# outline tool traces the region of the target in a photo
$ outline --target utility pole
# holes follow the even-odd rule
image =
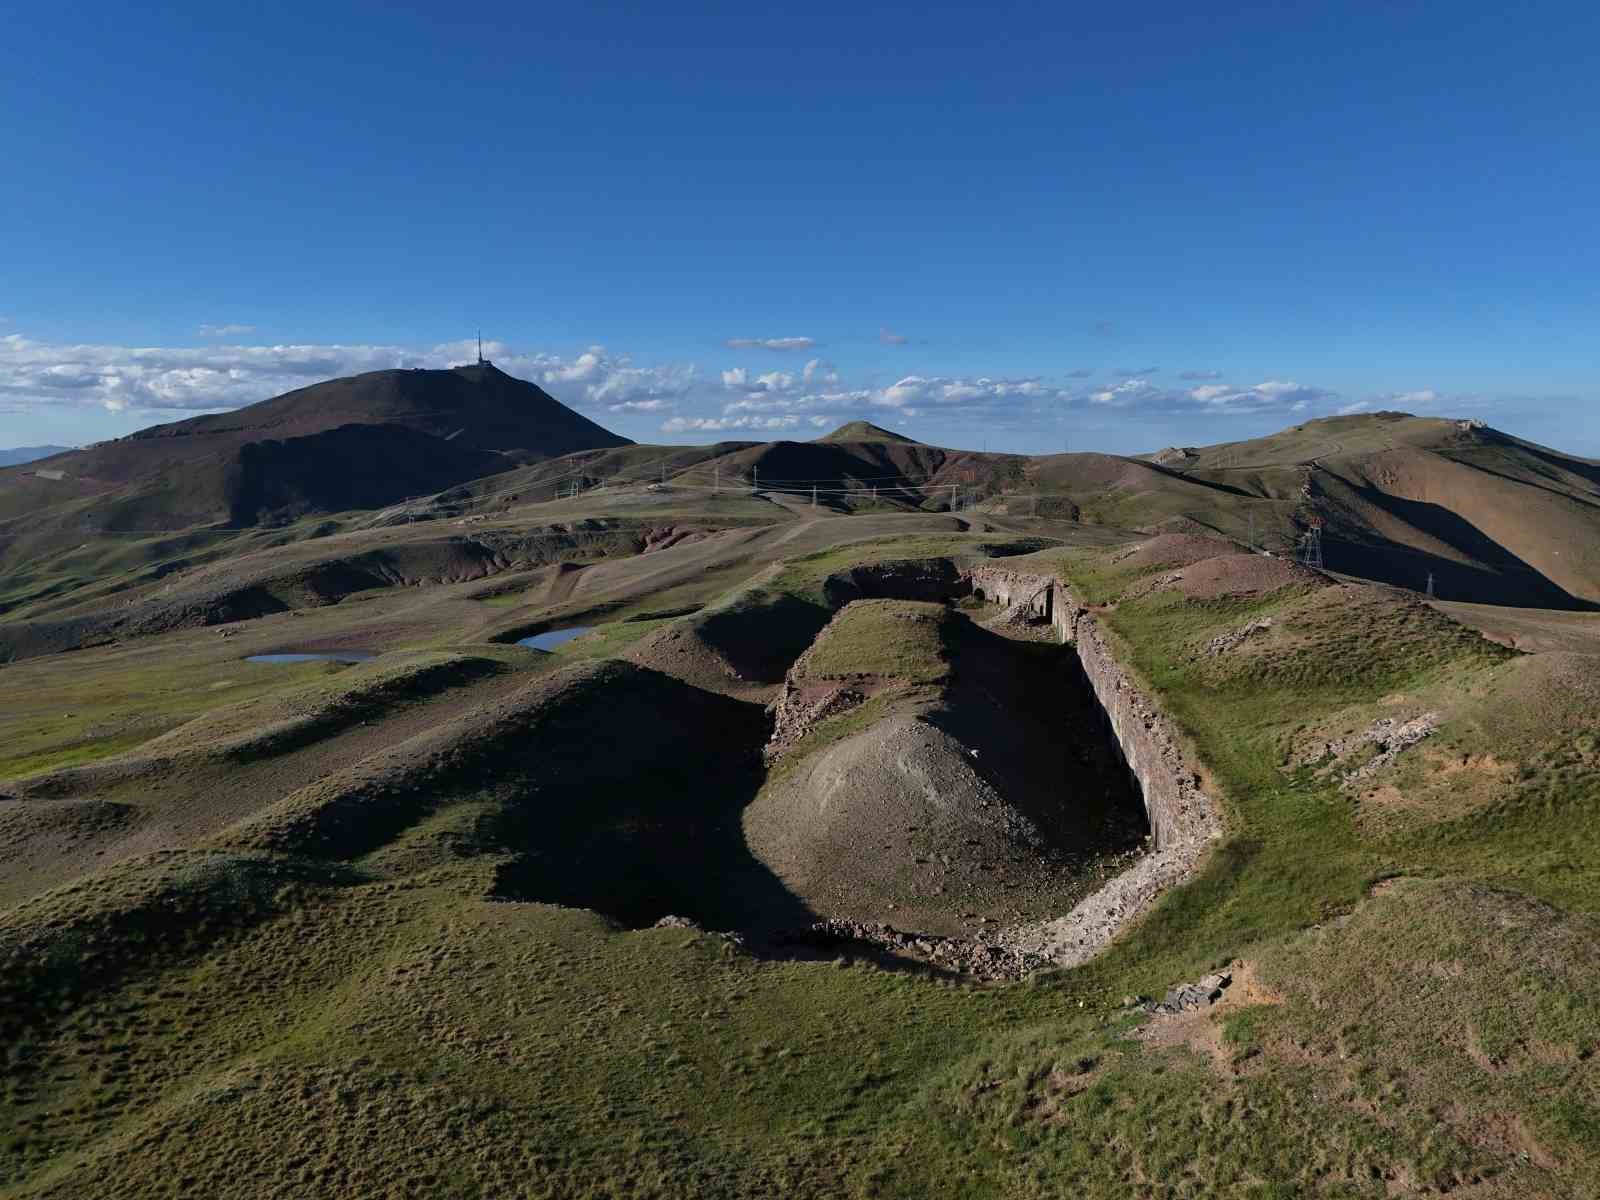
[[[759,466],[757,465],[752,467],[752,495],[759,491]]]
[[[877,486],[875,483],[871,488],[871,499],[873,504],[875,505],[877,500]]]
[[[811,505],[814,509],[817,505],[817,485],[814,484],[812,490]]]
[[[1431,600],[1435,598],[1435,587],[1434,574],[1430,571],[1427,578],[1427,597]]]

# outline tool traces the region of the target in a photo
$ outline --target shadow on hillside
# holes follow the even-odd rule
[[[804,926],[816,918],[745,846],[740,815],[765,778],[760,751],[768,735],[769,721],[761,706],[701,690],[653,670],[632,671],[626,691],[600,690],[550,711],[525,749],[526,767],[479,832],[492,846],[513,856],[498,869],[494,893],[499,898],[591,908],[637,928],[669,915],[689,917],[708,928],[758,933]]]
[[[1141,796],[1070,645],[1014,640],[963,619],[956,627],[952,681],[944,704],[926,719],[966,745],[985,747],[975,766],[999,792],[1029,816],[1053,846],[1072,855],[1115,853],[1138,848],[1149,827]]]
[[[1351,488],[1364,501],[1389,512],[1421,532],[1451,546],[1483,566],[1476,566],[1389,542],[1379,545],[1359,543],[1326,532],[1322,540],[1327,569],[1419,591],[1426,590],[1428,575],[1433,574],[1435,595],[1443,599],[1506,606],[1584,611],[1600,608],[1591,601],[1576,597],[1453,511],[1434,503],[1399,498],[1372,488]]]

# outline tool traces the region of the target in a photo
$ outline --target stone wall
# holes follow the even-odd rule
[[[832,574],[825,579],[822,590],[829,606],[835,610],[858,599],[891,599],[939,602],[968,594],[970,587],[966,579],[951,560],[937,558],[891,561],[852,568]]]
[[[1034,616],[1048,618],[1061,640],[1075,643],[1078,662],[1128,766],[1139,785],[1152,833],[1152,851],[1062,917],[1007,931],[1007,942],[1020,953],[1041,955],[1068,967],[1085,961],[1111,941],[1125,924],[1149,908],[1163,891],[1187,880],[1209,845],[1222,834],[1219,812],[1175,727],[1117,659],[1096,615],[1078,602],[1060,578],[980,565],[966,575],[973,593],[1006,606],[1028,604]]]
[[[1157,851],[1183,846],[1203,846],[1220,832],[1215,807],[1203,788],[1201,774],[1196,770],[1171,723],[1151,698],[1135,685],[1112,652],[1096,616],[1070,600],[1067,623],[1080,665],[1114,734],[1126,762],[1140,784]]]
[[[1019,955],[1040,955],[1068,967],[1086,960],[1112,940],[1125,924],[1149,908],[1163,891],[1185,881],[1222,829],[1219,813],[1174,726],[1119,662],[1096,615],[1077,600],[1063,580],[1053,574],[1022,571],[990,561],[959,572],[949,560],[938,559],[881,564],[838,573],[826,581],[825,592],[833,606],[868,597],[943,600],[970,595],[1024,612],[1031,621],[1048,620],[1060,641],[1075,643],[1078,663],[1129,768],[1138,783],[1153,835],[1150,852],[1062,917],[1005,931],[1002,939]]]
[[[1032,616],[1049,620],[1062,641],[1075,642],[1079,663],[1133,775],[1138,779],[1157,850],[1180,844],[1210,841],[1216,834],[1215,810],[1172,726],[1151,698],[1135,685],[1115,657],[1095,615],[1078,602],[1063,582],[1055,576],[1016,571],[1002,566],[980,565],[967,570],[965,578],[972,594],[1007,607],[1026,605]]]

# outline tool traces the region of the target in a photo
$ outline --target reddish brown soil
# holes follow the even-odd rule
[[[1229,596],[1263,595],[1294,585],[1327,585],[1326,577],[1290,561],[1257,554],[1234,553],[1200,561],[1185,568],[1176,584],[1177,589],[1190,599],[1207,599]]]
[[[1239,548],[1237,544],[1223,539],[1182,533],[1170,533],[1160,535],[1141,543],[1117,561],[1129,566],[1187,566],[1207,559],[1238,554]]]

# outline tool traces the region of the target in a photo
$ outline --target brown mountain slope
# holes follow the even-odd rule
[[[161,425],[51,459],[47,472],[26,466],[0,471],[0,558],[17,541],[46,544],[100,530],[169,529],[220,522],[247,524],[306,513],[376,506],[494,473],[521,462],[542,460],[586,449],[630,444],[555,400],[538,387],[486,364],[446,370],[389,370],[332,380],[233,411]]]
[[[1029,460],[1027,488],[1045,497],[1060,497],[1079,505],[1085,520],[1131,529],[1198,525],[1279,553],[1294,553],[1314,516],[1324,520],[1323,553],[1328,569],[1422,591],[1432,575],[1437,595],[1459,601],[1572,609],[1600,602],[1600,465],[1526,442],[1473,422],[1376,413],[1305,422],[1268,437],[1196,448],[1175,448],[1143,459],[1079,453]]]
[[[894,442],[918,445],[917,440],[862,420],[847,423],[820,437],[812,440],[819,442]]]
[[[1022,481],[1024,457],[951,449],[905,440],[824,440],[808,442],[775,441],[734,448],[718,458],[715,467],[721,481],[746,483],[766,491],[809,496],[815,486],[821,500],[843,508],[858,507],[873,500],[932,509],[950,508],[955,489],[968,498],[995,494]],[[712,464],[707,462],[686,473],[682,481],[697,484],[712,482]]]

